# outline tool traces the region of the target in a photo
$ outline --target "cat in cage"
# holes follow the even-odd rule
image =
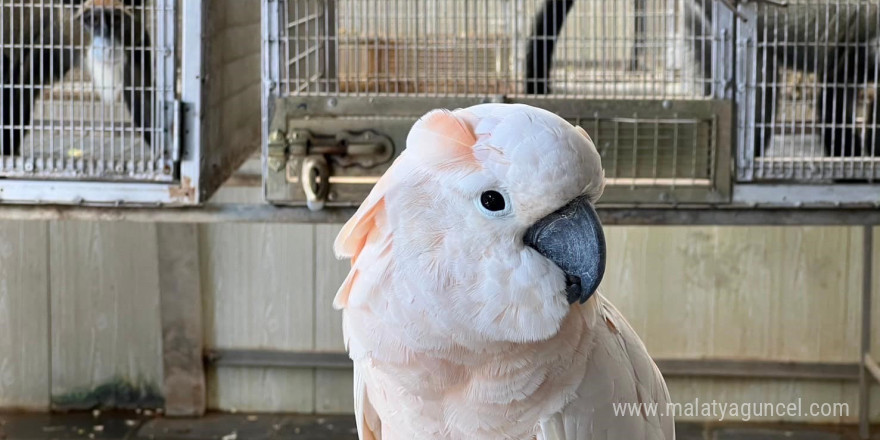
[[[144,142],[149,146],[153,97],[153,70],[150,39],[143,14],[145,0],[17,0],[9,5],[6,0],[0,0],[2,24],[2,56],[0,60],[0,92],[2,104],[2,154],[7,155],[19,154],[22,139],[28,126],[32,124],[34,102],[38,99],[44,89],[61,80],[74,67],[82,67],[87,74],[90,86],[102,101],[108,103],[123,99],[132,119],[134,126],[141,131]]]
[[[783,93],[779,71],[794,71],[795,76],[813,77],[815,113],[826,157],[880,157],[880,133],[876,133],[880,122],[880,104],[876,103],[880,65],[880,3],[866,0],[758,0],[758,12],[755,23],[754,60],[757,74],[755,92],[755,155],[759,156],[769,149],[778,97]],[[544,0],[535,22],[526,57],[527,93],[550,94],[550,69],[552,65],[555,45],[566,19],[577,0]],[[712,78],[712,44],[706,43],[717,39],[712,21],[715,7],[730,7],[734,4],[727,0],[667,0],[679,4],[684,12],[681,17],[686,29],[686,40],[693,43],[690,51],[698,74],[703,80]],[[612,0],[617,1],[632,1],[635,11],[645,0]],[[861,112],[865,125],[858,124],[857,116]],[[707,96],[712,92],[708,84],[704,92]],[[874,102],[866,105],[866,96]]]

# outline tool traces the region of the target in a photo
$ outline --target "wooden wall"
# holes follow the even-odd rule
[[[154,226],[123,223],[35,222],[4,222],[0,223],[0,407],[31,409],[66,408],[83,408],[101,404],[122,407],[143,405],[158,406],[162,401],[157,387],[161,382],[161,335],[159,321],[157,256]]]
[[[842,227],[696,227],[660,227],[654,228],[608,227],[608,273],[601,289],[621,310],[644,340],[652,355],[661,358],[711,358],[830,362],[853,362],[859,359],[859,326],[861,313],[862,229]],[[718,380],[677,378],[668,381],[673,400],[684,402],[715,400],[734,403],[763,402],[791,403],[802,397],[804,403],[844,402],[849,404],[852,422],[857,415],[857,386],[838,382],[784,380]],[[880,318],[880,278],[875,270],[873,315]],[[880,395],[875,388],[872,412],[875,419],[880,415]],[[880,355],[880,339],[873,340],[873,355]],[[880,334],[880,324],[875,318],[873,335]],[[880,246],[875,246],[874,264],[880,256]],[[792,420],[810,420],[795,416]]]
[[[858,356],[858,326],[860,313],[861,229],[842,227],[777,228],[699,227],[608,227],[609,264],[602,291],[624,312],[656,358],[732,358],[838,362],[854,362]],[[119,223],[37,222],[0,222],[0,406],[37,409],[77,407],[96,402],[119,406],[156,402],[161,376],[157,257],[154,225]],[[218,225],[199,226],[199,243],[206,343],[209,348],[255,348],[342,351],[340,314],[329,306],[348,264],[334,259],[330,249],[339,225]],[[209,406],[214,409],[248,411],[349,412],[351,407],[350,372],[330,370],[247,369],[230,367],[209,371]],[[849,402],[852,422],[856,414],[856,384],[791,380],[718,380],[675,378],[669,380],[672,396],[677,401],[774,402]],[[218,197],[224,201],[253,202],[260,198],[256,189],[225,189]],[[875,281],[875,334],[880,335],[880,275]],[[880,420],[880,387],[875,387],[873,413]],[[880,336],[874,340],[874,355],[880,355]],[[874,256],[880,262],[880,245]]]
[[[44,222],[0,222],[0,407],[15,407],[41,409],[49,406],[50,382],[49,349],[50,333],[49,316],[48,225]]]

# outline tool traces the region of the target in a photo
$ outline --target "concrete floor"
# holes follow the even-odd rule
[[[68,414],[0,414],[0,440],[80,440],[84,439],[133,440],[281,440],[356,440],[354,421],[350,416],[258,415],[228,414],[213,414],[198,420],[165,419],[149,413],[104,413],[95,415],[88,413]],[[683,423],[677,426],[677,439],[685,440],[857,440],[858,436],[854,427],[830,427],[795,425],[711,425]],[[880,426],[877,426],[871,439],[880,440]]]

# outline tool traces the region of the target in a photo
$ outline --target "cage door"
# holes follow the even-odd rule
[[[28,1],[2,2],[0,6],[3,28],[0,37],[3,65],[0,74],[0,97],[2,101],[2,120],[0,144],[0,177],[40,180],[139,182],[171,182],[176,178],[175,143],[170,136],[174,122],[177,2],[173,0],[117,0],[100,2]]]
[[[739,110],[738,119],[738,180],[745,182],[770,181],[813,184],[849,181],[874,184],[880,176],[880,137],[878,133],[878,82],[880,76],[880,5],[875,0],[793,0],[784,8],[769,2],[752,2],[739,5],[745,19],[738,22],[737,73]]]
[[[370,151],[399,153],[404,147],[407,131],[416,119],[432,108],[457,108],[484,102],[522,102],[554,111],[588,130],[597,143],[609,181],[604,201],[626,203],[722,203],[729,200],[731,102],[733,81],[733,12],[709,0],[579,0],[572,2],[536,0],[423,0],[401,1],[363,0],[288,0],[264,2],[264,31],[266,130],[266,198],[273,203],[304,204],[307,198],[326,194],[326,205],[349,206],[358,204],[387,165],[384,154],[375,154],[371,168],[343,164],[337,156],[351,154],[339,145],[368,132],[388,137],[394,148],[384,149],[373,141],[361,146]]]

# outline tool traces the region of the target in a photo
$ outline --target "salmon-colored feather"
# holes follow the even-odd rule
[[[378,212],[384,210],[384,199],[388,191],[398,180],[397,171],[407,167],[402,164],[408,161],[424,161],[427,157],[440,158],[479,167],[473,152],[473,146],[476,142],[476,138],[472,130],[460,119],[447,110],[436,110],[427,114],[416,123],[411,132],[407,144],[410,151],[404,152],[380,179],[353,217],[344,225],[337,238],[334,246],[337,256],[355,259],[361,250],[369,232],[375,226],[374,220]]]
[[[411,151],[410,155],[414,161],[440,169],[452,166],[465,170],[479,170],[481,166],[474,155],[473,148],[477,141],[477,137],[464,120],[447,110],[434,110],[421,118],[413,127],[407,139],[407,149]]]
[[[352,270],[338,291],[333,305],[338,308],[344,308],[348,303],[354,282],[359,272],[356,267],[357,261],[370,236],[374,236],[374,240],[391,238],[376,232],[378,218],[384,219],[385,201],[388,192],[398,181],[401,174],[415,166],[412,162],[422,163],[426,161],[440,162],[473,169],[480,167],[473,154],[473,146],[476,142],[476,138],[472,130],[466,123],[447,110],[436,110],[427,114],[416,123],[408,139],[409,151],[405,151],[380,179],[353,217],[345,224],[337,237],[334,246],[337,258],[351,258]]]
[[[368,248],[375,251],[383,251],[390,246],[391,237],[387,230],[382,228],[385,222],[385,198],[381,198],[364,212],[359,212],[342,228],[346,235],[341,232],[337,239],[337,256],[350,257],[352,267],[351,271],[341,286],[334,301],[334,307],[340,309],[347,306],[351,298],[351,293],[360,274],[359,260],[363,252]],[[367,265],[375,264],[375,262],[368,262]],[[371,255],[374,259],[378,255]]]
[[[371,193],[352,217],[343,227],[336,239],[334,245],[334,250],[338,258],[349,258],[356,259],[363,248],[368,234],[375,225],[375,219],[377,214],[384,209],[384,197],[391,178],[390,171],[378,181]]]

